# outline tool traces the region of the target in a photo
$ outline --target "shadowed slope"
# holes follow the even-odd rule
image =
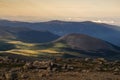
[[[24,27],[12,27],[0,26],[0,38],[3,39],[14,39],[29,43],[40,43],[49,42],[54,40],[58,38],[59,36],[56,35],[47,31],[40,31],[34,30]]]

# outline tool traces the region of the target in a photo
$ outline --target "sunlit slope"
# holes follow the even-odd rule
[[[73,54],[74,52],[74,55],[79,56],[75,54],[78,54],[75,52],[65,50],[64,48],[65,48],[69,47],[63,43],[60,42],[52,43],[36,44],[26,43],[20,41],[6,40],[5,42],[9,44],[14,45],[14,48],[10,49],[3,51],[5,50],[1,51],[0,52],[4,53],[2,52],[5,52],[14,54],[18,54],[26,56],[41,57],[41,56],[48,57],[61,57],[66,54],[69,53],[69,54]]]
[[[16,41],[12,40],[13,41],[10,40],[6,41],[6,42],[15,46],[15,48],[10,50],[5,51],[5,52],[9,52],[10,53],[23,55],[28,56],[34,56],[38,54],[38,51],[33,49],[35,46],[35,44],[25,43],[20,41]],[[2,50],[2,52],[3,52],[3,51]]]
[[[47,48],[49,47],[42,45],[44,44],[36,44],[26,43],[19,41],[15,41],[11,40],[13,41],[9,40],[6,40],[5,43],[4,41],[4,46],[2,44],[3,44],[3,43],[1,43],[0,42],[1,46],[0,47],[2,47],[6,48],[4,47],[7,46],[6,49],[2,50],[0,50],[0,52],[8,52],[14,54],[19,54],[27,56],[36,56],[37,57],[39,55],[44,55],[46,53],[54,54],[59,53],[57,51],[51,48]],[[11,48],[8,44],[13,45],[11,46],[15,46],[11,49]]]

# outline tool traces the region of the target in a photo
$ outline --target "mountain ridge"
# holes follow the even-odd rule
[[[84,34],[94,37],[107,41],[115,45],[120,46],[120,36],[119,38],[120,32],[120,27],[113,25],[106,24],[102,23],[97,23],[89,21],[80,22],[66,21],[52,20],[54,21],[38,22],[32,22],[34,23],[26,22],[8,21],[4,22],[5,21],[2,22],[0,20],[0,25],[6,25],[7,27],[8,25],[12,27],[14,26],[15,27],[25,27],[30,28],[36,30],[42,30],[49,31],[57,35],[61,36],[72,33],[77,33]],[[5,23],[3,24],[3,23],[3,22]]]

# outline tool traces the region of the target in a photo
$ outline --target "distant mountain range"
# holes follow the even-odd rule
[[[107,41],[115,45],[120,46],[120,36],[119,38],[120,32],[120,27],[113,25],[105,24],[101,23],[97,23],[89,21],[81,22],[75,22],[63,21],[53,20],[55,21],[41,22],[34,23],[26,22],[10,21],[4,20],[0,20],[0,25],[3,26],[19,27],[25,27],[30,28],[36,30],[40,30],[49,31],[60,36],[67,35],[65,34],[77,33],[84,34],[94,37]]]

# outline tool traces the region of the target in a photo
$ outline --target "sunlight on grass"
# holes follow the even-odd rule
[[[15,49],[11,50],[5,52],[10,52],[10,53],[23,55],[28,56],[37,56],[38,52],[37,51],[29,50],[22,50]]]
[[[58,49],[62,47],[66,47],[66,45],[62,43],[55,43],[55,44],[51,46],[52,45],[48,46],[40,44],[36,44],[26,43],[19,41],[11,40],[13,41],[9,40],[5,42],[15,45],[15,48],[11,50],[5,51],[3,52],[8,52],[9,53],[22,55],[27,56],[36,56],[37,58],[38,55],[47,53],[50,54],[57,54],[62,53],[62,52],[58,50]],[[39,45],[41,46],[36,46]]]
[[[55,54],[60,53],[54,50],[47,49],[43,50],[24,50],[16,49],[12,49],[14,50],[9,50],[4,52],[9,52],[10,53],[23,55],[28,56],[36,56],[40,54],[46,53]]]
[[[39,50],[39,52],[44,53],[51,53],[53,54],[60,53],[54,50],[47,49],[45,50]]]
[[[22,45],[32,47],[30,46],[35,46],[35,44],[27,43],[26,43],[19,41],[9,41],[8,43],[19,45]]]

